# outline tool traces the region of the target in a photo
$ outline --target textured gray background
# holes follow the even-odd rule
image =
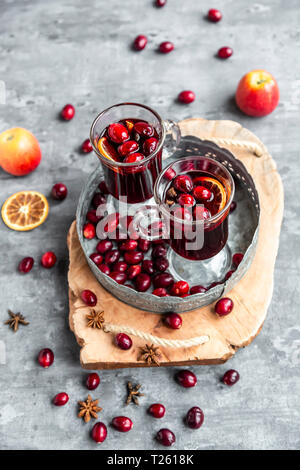
[[[226,365],[194,368],[199,384],[192,390],[183,390],[173,381],[174,369],[149,369],[100,372],[101,386],[93,394],[104,408],[100,418],[108,424],[113,416],[125,413],[134,420],[134,429],[128,434],[119,434],[111,428],[102,449],[159,449],[152,436],[161,427],[169,427],[177,434],[177,449],[294,449],[300,447],[299,424],[299,380],[300,346],[299,306],[299,183],[300,25],[300,6],[298,0],[230,1],[169,0],[166,8],[154,9],[151,0],[108,1],[52,0],[0,0],[0,79],[6,83],[6,105],[0,105],[0,130],[21,125],[33,131],[41,143],[43,159],[39,169],[27,177],[15,178],[0,171],[0,204],[15,191],[26,189],[40,190],[48,195],[54,182],[63,181],[68,185],[69,197],[62,203],[51,203],[50,215],[44,225],[28,234],[10,231],[0,220],[1,240],[1,278],[0,340],[6,344],[6,365],[0,365],[1,408],[0,413],[0,448],[5,449],[92,449],[96,447],[89,437],[90,424],[86,425],[76,418],[76,400],[85,398],[86,390],[82,383],[86,375],[79,365],[79,349],[68,326],[66,233],[74,215],[78,197],[86,177],[97,165],[96,156],[82,156],[77,148],[88,135],[90,124],[97,112],[112,104],[129,99],[152,105],[162,116],[177,119],[198,116],[213,119],[232,119],[240,122],[258,135],[268,147],[276,161],[285,186],[285,214],[276,269],[273,300],[262,332],[251,346],[241,351]],[[236,110],[232,98],[238,79],[252,68],[265,68],[276,76],[281,90],[280,104],[273,114],[263,119],[248,118]],[[37,261],[32,273],[21,276],[16,269],[19,260],[26,254],[38,259],[45,250],[54,250],[60,260],[52,271],[40,268]],[[147,396],[141,399],[142,407],[124,407],[126,379],[142,383]],[[189,431],[181,419],[192,405],[203,407],[206,422],[199,431]],[[3,323],[7,317],[7,308],[24,312],[31,325],[13,334]],[[51,347],[55,353],[55,364],[48,370],[41,369],[36,362],[37,352],[44,347]],[[230,390],[220,384],[219,378],[228,367],[239,369],[241,381]],[[165,418],[159,422],[146,416],[146,406],[157,401],[164,403],[168,409]],[[66,102],[73,102],[78,113],[71,123],[63,123],[57,119],[57,113]],[[140,54],[130,51],[131,40],[140,32],[149,36],[148,48]],[[193,89],[198,99],[190,106],[178,105],[174,99],[182,89]],[[210,7],[221,8],[225,18],[218,24],[208,23],[203,17]],[[61,409],[51,406],[51,399],[58,391],[68,391],[70,403]],[[176,50],[168,56],[159,55],[155,50],[158,44],[167,38],[175,42]],[[214,54],[223,44],[232,46],[235,54],[227,61],[219,61]]]

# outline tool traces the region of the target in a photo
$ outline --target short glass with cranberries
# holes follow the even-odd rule
[[[131,103],[123,103],[111,107],[101,113],[95,120],[91,129],[91,142],[102,164],[105,180],[109,193],[117,199],[121,199],[130,204],[145,202],[153,197],[154,184],[162,168],[162,152],[167,132],[166,124],[155,111],[143,105]]]

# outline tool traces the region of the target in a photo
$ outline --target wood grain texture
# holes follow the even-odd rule
[[[251,151],[229,148],[244,164],[254,180],[260,197],[261,213],[260,230],[257,251],[253,262],[245,277],[227,294],[234,300],[235,308],[228,317],[217,318],[211,305],[183,314],[183,327],[179,330],[171,330],[164,326],[161,315],[140,311],[119,301],[103,288],[94,277],[86,262],[77,237],[75,221],[71,226],[68,237],[68,244],[70,255],[69,279],[70,325],[81,348],[80,360],[83,367],[87,369],[109,369],[131,367],[148,367],[144,362],[137,359],[140,347],[144,346],[144,341],[133,337],[133,347],[128,351],[122,351],[115,346],[113,335],[99,330],[93,330],[86,326],[86,315],[89,311],[79,297],[81,290],[88,288],[96,293],[98,300],[97,308],[104,309],[106,321],[116,324],[125,324],[142,330],[157,336],[170,339],[184,339],[207,334],[211,340],[207,343],[196,347],[177,349],[161,348],[161,366],[201,364],[216,364],[224,362],[230,358],[238,348],[249,345],[259,332],[265,319],[272,295],[274,266],[277,253],[283,210],[283,190],[281,180],[274,161],[267,150],[261,158],[255,157]],[[182,135],[193,135],[207,140],[211,137],[222,137],[255,142],[262,144],[256,136],[236,122],[230,121],[212,121],[197,118],[180,121]]]

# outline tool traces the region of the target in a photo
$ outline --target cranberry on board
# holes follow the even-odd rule
[[[81,149],[83,153],[88,153],[92,152],[93,149],[90,139],[85,139],[87,140],[84,140],[81,146]]]
[[[165,54],[169,53],[174,50],[174,44],[172,42],[168,41],[165,41],[160,44],[159,49],[160,52]]]
[[[47,269],[48,269],[52,268],[55,264],[57,259],[55,253],[50,251],[49,252],[45,252],[42,256],[41,261],[42,266]]]
[[[165,446],[171,446],[175,443],[176,439],[175,434],[170,430],[166,428],[162,428],[164,429],[160,429],[157,433],[156,438],[159,443]]]
[[[127,350],[131,348],[132,346],[132,340],[127,334],[123,333],[118,333],[115,338],[115,342],[118,347],[123,350]]]
[[[187,175],[179,175],[175,177],[174,181],[174,185],[175,189],[181,192],[188,193],[192,191],[193,189],[193,183],[191,178]]]
[[[208,11],[207,18],[212,22],[219,22],[222,18],[222,13],[217,9],[211,9]]]
[[[239,372],[233,369],[229,369],[231,370],[226,371],[222,379],[223,383],[228,386],[232,386],[237,383],[240,377]]]
[[[226,59],[230,57],[233,53],[233,49],[227,46],[223,47],[218,50],[218,57],[222,59]]]
[[[120,144],[128,140],[129,136],[128,130],[123,124],[119,123],[113,123],[109,125],[107,133],[110,140],[115,143]]]
[[[98,444],[103,443],[107,436],[107,429],[106,425],[102,422],[98,422],[93,426],[91,435],[93,440]]]
[[[38,357],[38,361],[41,367],[46,368],[50,367],[53,364],[54,360],[54,354],[52,350],[48,348],[43,348],[39,353]]]
[[[87,289],[86,289],[81,292],[81,298],[84,303],[89,306],[95,306],[97,303],[97,297],[91,290]]]
[[[53,400],[53,404],[56,406],[63,406],[69,401],[69,397],[67,393],[63,392],[61,392],[56,395]]]
[[[86,382],[86,386],[88,390],[94,390],[98,387],[100,383],[100,379],[98,374],[96,373],[92,373],[88,375]]]
[[[130,418],[123,416],[117,416],[119,417],[115,417],[112,421],[112,425],[117,431],[122,432],[127,432],[131,430],[133,426],[133,423]]]
[[[185,388],[189,388],[194,387],[197,383],[197,379],[196,375],[192,372],[188,370],[180,370],[176,375],[175,377],[177,382],[182,386]]]
[[[66,104],[61,111],[61,116],[63,120],[67,121],[72,120],[75,114],[75,109],[73,105],[71,104]]]
[[[180,329],[182,325],[182,318],[179,314],[175,313],[171,313],[165,316],[165,322],[167,326],[173,329]]]
[[[62,183],[56,183],[52,188],[51,193],[52,197],[57,200],[63,200],[67,197],[68,191],[66,185]]]
[[[19,264],[18,267],[19,272],[25,274],[31,271],[32,268],[34,264],[34,259],[31,257],[26,257],[22,259]]]
[[[166,411],[164,405],[157,403],[150,405],[150,407],[148,409],[148,413],[155,418],[159,419],[164,417]]]
[[[195,98],[195,94],[193,91],[189,90],[183,90],[178,96],[178,101],[185,104],[189,104],[193,102],[194,102]]]
[[[146,46],[148,41],[147,37],[144,35],[138,35],[135,39],[133,45],[134,49],[138,51],[139,51],[143,50]]]
[[[188,426],[192,429],[199,429],[202,425],[204,421],[204,414],[200,407],[195,406],[190,409],[187,413],[186,418],[186,422]]]
[[[90,223],[86,223],[83,227],[83,234],[84,238],[88,239],[92,239],[95,238],[96,234],[96,230],[94,225],[93,224],[89,222]]]
[[[233,309],[234,305],[232,299],[225,297],[218,300],[218,301],[215,305],[215,312],[220,316],[225,316],[231,313]]]

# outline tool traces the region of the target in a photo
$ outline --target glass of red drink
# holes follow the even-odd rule
[[[130,204],[140,203],[153,198],[154,185],[162,167],[162,154],[163,150],[171,153],[179,143],[180,133],[178,126],[173,121],[165,121],[152,109],[144,105],[133,103],[122,103],[113,106],[100,113],[93,122],[90,133],[90,139],[94,149],[103,167],[104,177],[109,193],[115,198]]]

